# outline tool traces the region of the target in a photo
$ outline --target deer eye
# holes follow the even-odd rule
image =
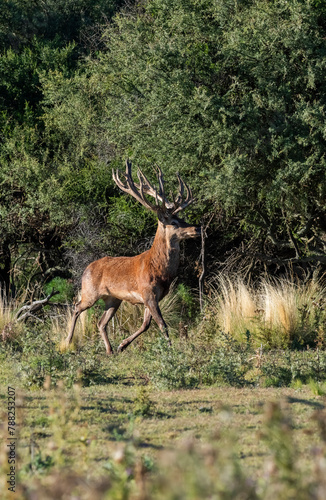
[[[178,227],[179,225],[177,221],[171,221],[171,225],[175,227]]]

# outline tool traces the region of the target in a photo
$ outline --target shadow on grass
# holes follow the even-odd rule
[[[311,401],[304,399],[288,396],[286,400],[290,403],[298,403],[306,405],[312,407],[316,409],[323,409],[325,408],[325,404],[315,401]]]

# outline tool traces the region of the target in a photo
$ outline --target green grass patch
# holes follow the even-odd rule
[[[37,492],[45,498],[62,498],[63,494],[87,500],[90,488],[98,498],[120,499],[153,498],[157,499],[192,498],[211,498],[273,498],[272,493],[279,498],[290,498],[293,493],[298,498],[309,498],[309,493],[323,487],[319,475],[319,457],[326,452],[326,439],[324,435],[325,405],[323,397],[312,393],[310,386],[302,386],[299,392],[291,388],[276,389],[224,388],[214,387],[191,390],[163,391],[143,386],[118,384],[100,386],[67,388],[60,382],[56,389],[26,391],[21,388],[16,379],[16,405],[19,461],[17,498],[32,498]],[[5,477],[8,464],[1,453],[1,478]],[[6,437],[7,428],[2,427],[2,438]],[[4,488],[2,498],[9,498]],[[6,394],[6,387],[2,387],[2,394]]]

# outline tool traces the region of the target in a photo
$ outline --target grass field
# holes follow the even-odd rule
[[[267,490],[277,492],[279,498],[324,498],[317,494],[317,486],[325,488],[319,481],[325,463],[326,437],[325,397],[313,394],[312,388],[307,386],[296,389],[213,387],[193,390],[157,391],[149,387],[115,384],[83,388],[77,385],[67,390],[60,384],[55,390],[22,391],[16,384],[16,408],[18,428],[18,485],[16,494],[6,494],[5,476],[8,468],[3,448],[1,458],[1,498],[28,498],[32,499],[61,498],[136,498],[140,499],[151,498],[272,498]],[[7,435],[6,412],[2,417],[2,437],[5,445]],[[6,402],[7,387],[3,386],[1,391],[3,407]]]

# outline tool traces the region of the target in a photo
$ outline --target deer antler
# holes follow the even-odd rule
[[[156,213],[161,212],[169,213],[171,215],[176,214],[191,204],[194,200],[190,189],[177,173],[179,184],[179,192],[173,203],[169,202],[166,197],[164,187],[164,181],[162,171],[158,165],[156,165],[156,170],[159,187],[159,191],[154,187],[140,169],[138,169],[137,174],[139,180],[139,184],[134,182],[131,175],[131,163],[127,158],[126,163],[126,172],[121,174],[117,168],[116,172],[112,171],[114,181],[121,190],[131,195],[144,206]],[[145,198],[145,194],[153,197],[156,201],[156,205],[152,204],[149,200]],[[124,176],[126,182],[126,186],[120,179],[119,174]],[[186,189],[186,197],[184,200],[184,192]]]
[[[163,174],[160,168],[156,165],[156,170],[159,186],[159,191],[156,190],[139,168],[137,174],[139,179],[141,178],[143,182],[143,188],[147,194],[155,198],[156,202],[156,206],[157,210],[164,212],[168,210],[168,211],[172,209],[174,205],[168,201],[165,195],[164,186]],[[136,184],[137,189],[141,187]],[[159,202],[163,204],[160,207]]]
[[[183,181],[178,173],[177,175],[179,183],[179,192],[174,201],[174,209],[172,213],[176,214],[182,210],[183,210],[192,203],[193,203],[194,199],[192,193],[192,192],[188,185]],[[187,198],[183,199],[184,194],[184,190],[186,190],[186,197]]]
[[[128,160],[126,160],[126,173],[121,173],[117,168],[117,172],[112,171],[113,178],[115,182],[121,190],[131,195],[145,207],[157,213],[157,208],[144,197],[144,191],[149,187],[153,189],[152,187],[144,175],[138,170],[139,185],[135,185],[131,175],[131,162]],[[126,181],[126,185],[120,180],[119,174],[124,176]],[[149,186],[144,186],[144,180]]]

